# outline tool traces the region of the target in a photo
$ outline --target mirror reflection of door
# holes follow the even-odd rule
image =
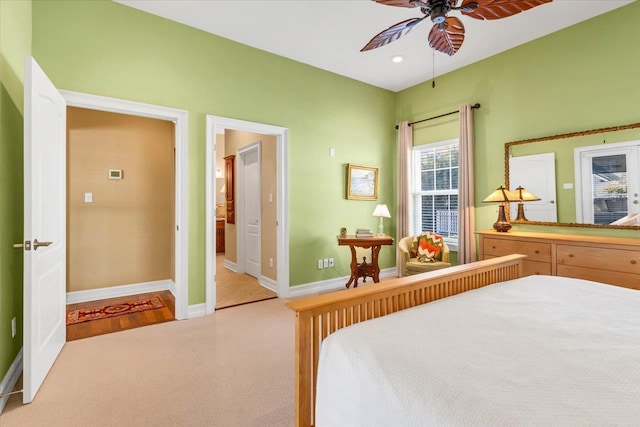
[[[580,182],[580,189],[576,193],[577,218],[578,222],[582,222],[605,225],[638,225],[636,217],[640,210],[639,198],[640,188],[639,157],[640,145],[616,144],[616,146],[608,146],[577,148],[575,152],[576,160],[576,182]]]
[[[509,158],[509,176],[510,190],[514,191],[519,185],[538,197],[540,201],[525,202],[524,207],[527,219],[531,221],[553,222],[557,221],[555,153],[545,153],[541,154],[513,157]],[[516,218],[518,208],[517,203],[512,203],[510,207],[510,214],[512,221]]]

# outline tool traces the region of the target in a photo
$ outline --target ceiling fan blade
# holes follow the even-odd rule
[[[429,34],[429,45],[434,49],[449,55],[450,56],[454,55],[460,48],[464,40],[465,34],[465,29],[463,23],[456,17],[448,17],[443,23],[434,25]]]
[[[386,5],[400,7],[410,8],[414,8],[418,6],[419,5],[413,4],[412,4],[410,0],[374,0],[375,2]]]
[[[427,16],[420,18],[413,18],[398,23],[374,36],[361,50],[361,52],[371,50],[388,44],[402,37],[407,34],[421,21]]]
[[[508,17],[544,4],[549,3],[554,0],[464,0],[460,7],[461,13],[476,19],[485,20],[494,20]]]

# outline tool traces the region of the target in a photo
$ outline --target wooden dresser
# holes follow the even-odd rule
[[[479,259],[486,259],[514,253],[523,254],[528,256],[523,265],[524,275],[543,274],[586,279],[640,290],[640,239],[544,233],[519,231],[497,232],[492,230],[476,232],[479,236]]]

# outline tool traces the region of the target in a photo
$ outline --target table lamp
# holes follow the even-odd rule
[[[387,207],[385,204],[378,204],[375,209],[373,213],[374,218],[375,217],[379,217],[380,218],[379,227],[379,232],[378,234],[382,235],[384,234],[383,227],[383,218],[390,218],[391,216]]]
[[[498,219],[493,225],[494,229],[499,232],[506,232],[511,229],[511,225],[508,221],[505,214],[505,202],[520,202],[516,195],[512,193],[502,186],[499,186],[496,190],[483,200],[483,202],[488,203],[494,202],[495,203],[500,203],[499,208]]]
[[[525,189],[520,186],[515,189],[514,193],[519,200],[516,221],[528,221],[525,216],[524,209],[524,202],[535,201],[539,201],[541,199]]]

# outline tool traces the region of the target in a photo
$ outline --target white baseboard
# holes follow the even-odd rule
[[[205,302],[200,304],[196,304],[188,306],[188,312],[187,319],[193,319],[191,318],[201,317],[206,315],[206,306]]]
[[[237,263],[224,259],[224,267],[230,270],[235,273],[237,273],[238,272]]]
[[[261,275],[258,281],[260,285],[272,291],[277,293],[278,291],[278,285],[276,281],[263,275]]]
[[[175,283],[173,280],[169,280],[169,287],[168,289],[172,294],[175,298],[177,295],[177,288]]]
[[[71,304],[83,302],[99,300],[126,296],[158,291],[169,290],[175,295],[177,294],[176,286],[171,279],[118,286],[82,291],[77,291],[67,292],[67,304]]]
[[[346,289],[345,285],[349,278],[349,276],[345,276],[337,278],[300,285],[289,288],[289,293],[288,297],[295,298],[304,296],[315,295],[337,290]],[[396,267],[380,270],[379,278],[396,277]],[[367,278],[367,282],[363,285],[373,283],[372,278]],[[360,282],[359,286],[362,286],[362,282]]]
[[[11,392],[15,386],[22,372],[23,366],[23,350],[21,348],[13,362],[10,366],[0,385],[0,394],[5,394]],[[5,396],[0,399],[0,414],[1,414],[10,396]]]

